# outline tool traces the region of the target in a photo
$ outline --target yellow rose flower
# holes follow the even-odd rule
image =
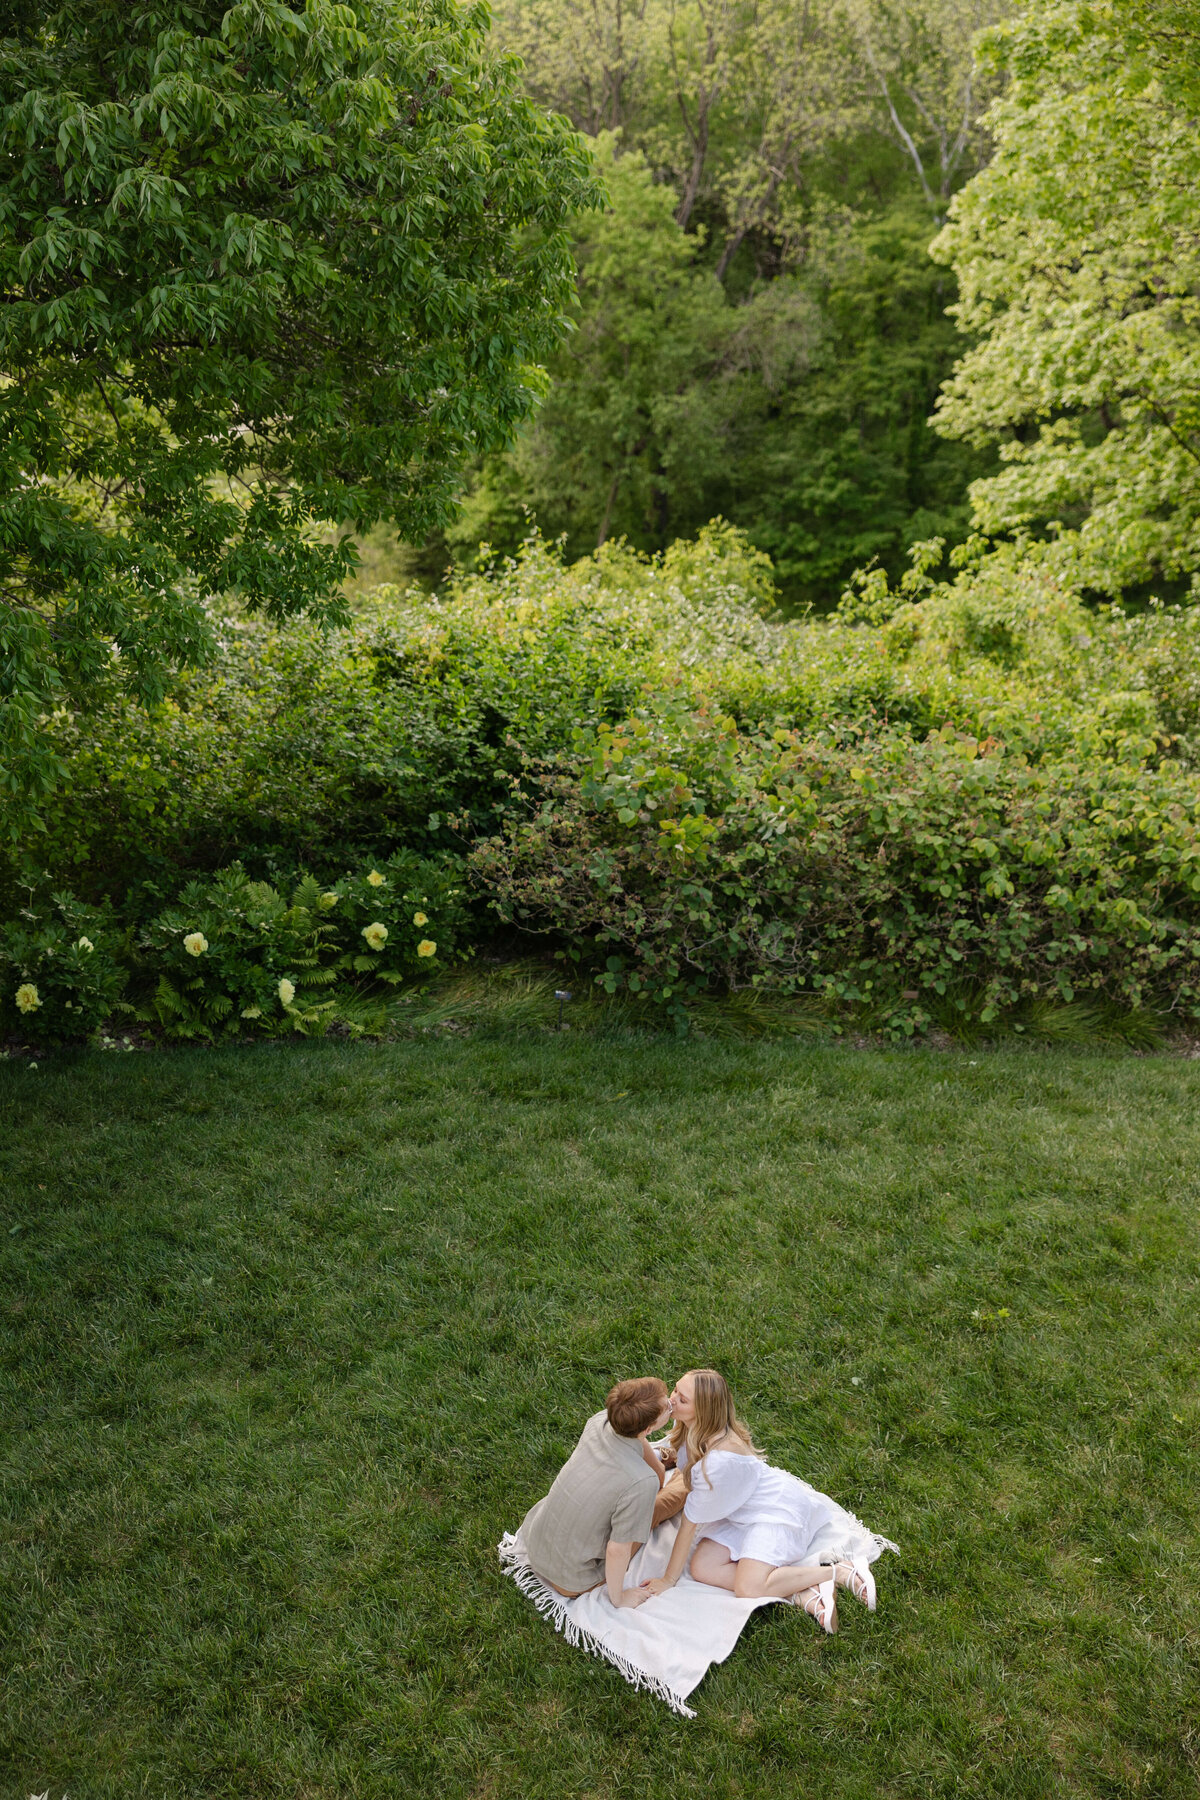
[[[319,900],[319,904],[323,910],[330,910],[337,904],[339,896],[336,892],[330,891],[321,894]]]
[[[374,922],[363,929],[362,935],[371,949],[375,951],[381,950],[388,936],[387,928],[380,922]]]
[[[183,943],[185,950],[194,957],[198,957],[207,951],[209,947],[208,941],[200,931],[195,931],[185,936]]]
[[[15,1000],[18,1010],[27,1015],[42,1005],[36,985],[27,982],[20,985],[16,991]]]
[[[367,876],[368,884],[374,887],[379,887],[385,884],[385,877],[374,868]]]
[[[296,991],[293,983],[288,978],[283,978],[279,981],[277,990],[279,999],[285,1007],[290,1006],[294,1000]]]
[[[419,957],[427,958],[435,955],[437,948],[436,942],[428,939],[424,939],[417,945],[417,953]]]
[[[94,943],[86,936],[82,936],[75,945],[76,949],[82,952],[90,953],[94,951]]]
[[[418,927],[425,925],[428,921],[427,916],[423,911],[417,911],[413,916],[413,924]]]

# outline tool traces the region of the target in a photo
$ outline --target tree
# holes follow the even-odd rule
[[[106,0],[63,0],[44,11],[26,3],[0,7],[0,369],[0,781],[13,831],[55,776],[38,718],[115,683],[153,701],[172,665],[203,657],[211,635],[205,603],[224,592],[277,619],[305,611],[334,616],[353,549],[316,529],[324,522],[364,530],[386,517],[415,539],[450,517],[461,459],[507,440],[533,407],[542,361],[557,344],[573,278],[565,221],[596,198],[585,149],[563,121],[546,118],[521,91],[517,65],[488,46],[486,13],[444,0],[305,0],[161,0],[153,11]]]
[[[774,560],[781,589],[789,601],[826,605],[839,594],[852,571],[875,560],[897,573],[912,543],[936,536],[958,543],[969,531],[968,484],[992,459],[961,445],[939,441],[926,422],[961,343],[946,310],[953,285],[928,256],[929,220],[924,203],[912,197],[859,226],[795,277],[778,279],[737,310],[741,340],[755,355],[728,395],[723,442],[727,487],[709,494],[714,508],[741,526]],[[767,321],[781,313],[787,300],[789,329],[772,340]]]
[[[530,91],[592,135],[619,128],[625,148],[643,150],[652,169],[669,180],[676,193],[676,220],[686,228],[703,221],[720,276],[750,233],[788,237],[803,164],[846,133],[852,109],[861,124],[867,116],[853,93],[852,39],[835,0],[498,0],[496,30],[500,41],[524,57]]]
[[[670,539],[681,516],[691,524],[694,508],[687,504],[710,484],[723,456],[719,429],[714,432],[708,379],[722,358],[729,316],[720,284],[711,271],[695,263],[696,242],[675,220],[676,196],[671,188],[655,181],[640,152],[619,155],[619,140],[607,133],[597,140],[597,159],[609,189],[609,206],[579,220],[574,243],[579,275],[577,328],[549,362],[551,385],[544,403],[509,455],[490,462],[451,539],[464,547],[486,537],[496,549],[511,550],[527,528],[522,507],[532,510],[546,534],[566,533],[571,551],[584,554],[617,534],[641,543]]]
[[[987,464],[979,454],[934,436],[926,422],[961,341],[945,309],[953,284],[927,254],[928,214],[917,197],[812,250],[803,270],[763,283],[734,305],[704,257],[704,237],[679,227],[673,187],[655,181],[641,153],[617,154],[611,137],[599,145],[611,205],[580,220],[575,241],[579,273],[578,328],[548,362],[550,394],[510,450],[487,461],[448,537],[455,555],[469,562],[480,540],[510,555],[528,531],[531,514],[548,537],[565,534],[570,555],[585,554],[609,536],[625,536],[640,549],[660,550],[720,514],[741,526],[774,558],[784,600],[829,604],[855,568],[876,558],[898,575],[910,543],[936,535],[957,541],[968,532],[967,482]]]
[[[626,128],[644,107],[644,75],[655,54],[657,0],[499,0],[494,10],[497,41],[522,59],[528,90],[542,105],[566,115],[590,137]]]
[[[995,158],[957,197],[933,253],[955,269],[961,292],[958,321],[975,340],[942,392],[936,424],[948,438],[1000,445],[1001,470],[975,483],[970,494],[978,529],[993,536],[1029,532],[1055,540],[1050,560],[1063,579],[1107,595],[1200,584],[1200,130],[1200,12],[1193,0],[1150,6],[1142,0],[1060,0],[1022,15],[991,38],[991,53],[1012,81],[988,119],[997,144]]]
[[[979,32],[1011,14],[1014,0],[845,0],[861,58],[866,93],[874,99],[878,126],[898,143],[916,173],[924,199],[940,224],[953,191],[987,159],[987,131],[983,120],[997,87],[995,67],[980,66],[975,47]]]

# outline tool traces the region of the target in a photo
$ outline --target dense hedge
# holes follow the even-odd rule
[[[14,847],[0,869],[0,1023],[32,1030],[14,995],[40,968],[48,996],[77,956],[79,990],[33,1009],[42,1028],[90,1027],[116,1003],[173,1032],[306,1027],[420,971],[406,952],[395,965],[354,943],[368,875],[403,853],[420,875],[389,874],[389,894],[439,884],[439,961],[461,953],[504,920],[594,966],[602,984],[667,998],[708,986],[812,992],[911,1029],[951,1004],[983,1019],[1029,995],[1097,993],[1113,1004],[1195,1010],[1190,967],[1200,896],[1192,882],[1200,684],[1200,612],[1155,607],[1134,617],[1090,608],[1055,585],[1028,546],[937,581],[924,548],[898,591],[868,573],[832,619],[775,619],[769,566],[725,527],[650,562],[617,545],[567,570],[546,545],[433,601],[382,589],[344,632],[277,631],[230,616],[215,668],[186,678],[154,714],[123,704],[50,724],[70,771],[42,837]],[[200,971],[178,944],[210,918],[222,941]],[[310,901],[312,891],[340,895],[329,918]],[[281,1013],[280,980],[301,997]],[[105,950],[70,951],[82,936]]]
[[[665,708],[577,734],[575,754],[554,766],[527,769],[522,790],[531,804],[473,852],[474,873],[508,919],[560,933],[577,956],[600,950],[603,986],[668,1001],[718,986],[815,993],[905,1032],[968,1015],[984,1023],[1037,996],[1071,1002],[1084,995],[1128,1010],[1164,1005],[1186,1016],[1200,1013],[1200,791],[1186,772],[1100,758],[1041,760],[946,728],[918,740],[896,730],[742,733],[730,718]]]

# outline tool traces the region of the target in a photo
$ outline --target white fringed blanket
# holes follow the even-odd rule
[[[502,1567],[569,1642],[611,1662],[634,1687],[648,1689],[684,1717],[696,1717],[686,1701],[712,1664],[724,1661],[732,1651],[748,1618],[758,1607],[780,1603],[769,1599],[740,1599],[730,1592],[692,1581],[686,1573],[676,1587],[636,1608],[614,1609],[603,1587],[569,1601],[549,1588],[531,1568],[519,1533],[505,1534],[498,1548]],[[853,1515],[841,1513],[837,1521],[822,1531],[811,1549],[812,1560],[829,1562],[858,1556],[872,1562],[886,1549],[896,1552],[898,1546],[866,1529]],[[634,1559],[625,1581],[628,1586],[664,1574],[679,1525],[678,1517],[661,1525]]]

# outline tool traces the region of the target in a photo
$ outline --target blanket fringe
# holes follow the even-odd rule
[[[530,1565],[522,1544],[514,1534],[506,1533],[497,1549],[503,1570],[535,1605],[539,1613],[550,1620],[569,1645],[580,1647],[612,1664],[632,1687],[652,1693],[677,1713],[688,1718],[697,1717],[683,1697],[659,1679],[619,1654],[574,1619],[569,1612],[570,1602],[545,1584]]]

